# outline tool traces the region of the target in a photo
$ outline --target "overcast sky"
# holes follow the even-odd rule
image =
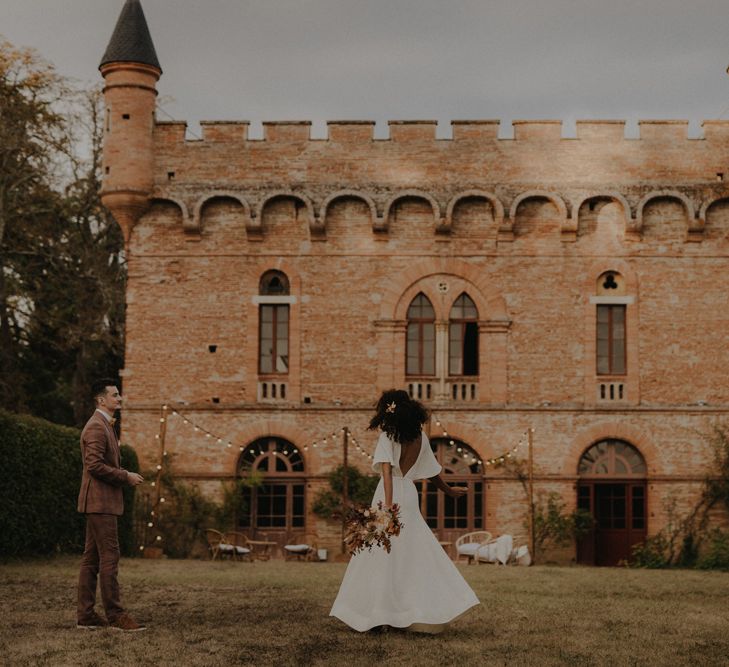
[[[260,120],[313,120],[315,136],[325,136],[325,120],[354,119],[377,120],[376,136],[387,136],[387,119],[434,119],[439,121],[438,136],[450,137],[450,119],[500,118],[503,136],[510,136],[512,119],[562,119],[564,136],[574,136],[575,118],[626,119],[633,135],[637,119],[689,119],[691,136],[699,136],[702,119],[729,118],[729,3],[725,0],[323,0],[141,0],[164,73],[158,87],[163,111],[177,120],[187,120],[191,131],[198,134],[198,120],[251,120],[253,136],[260,136]],[[0,34],[18,46],[33,46],[62,73],[88,83],[98,81],[98,67],[124,0],[0,0]]]

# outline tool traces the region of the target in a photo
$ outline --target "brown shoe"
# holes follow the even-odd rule
[[[145,631],[147,626],[137,623],[128,613],[124,613],[115,620],[110,623],[109,627],[115,630],[130,632]]]
[[[77,629],[92,630],[108,627],[109,623],[104,619],[94,612],[91,616],[86,619],[80,620],[77,623]]]

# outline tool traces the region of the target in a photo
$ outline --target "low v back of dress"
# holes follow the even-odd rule
[[[436,476],[442,470],[431,449],[427,436],[423,432],[417,459],[404,475],[400,468],[401,445],[382,433],[378,441],[372,467],[380,474],[383,462],[393,466],[393,503],[400,505],[402,527],[400,535],[392,538],[391,553],[376,547],[369,551],[363,551],[352,557],[330,613],[358,631],[365,631],[380,624],[432,633],[441,631],[446,624],[480,602],[441,546],[421,515],[415,481]],[[381,477],[371,504],[384,500],[384,485]]]

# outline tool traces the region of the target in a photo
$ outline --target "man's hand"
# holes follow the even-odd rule
[[[469,492],[467,487],[460,486],[458,487],[450,487],[449,495],[452,497],[457,498],[465,495]]]
[[[145,480],[142,476],[137,473],[131,472],[127,472],[128,480],[128,485],[135,486],[140,484]]]

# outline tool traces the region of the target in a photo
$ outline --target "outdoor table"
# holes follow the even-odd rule
[[[263,561],[268,561],[271,557],[270,548],[276,546],[277,542],[262,540],[250,540],[249,538],[248,543],[252,549],[252,554],[255,559]]]
[[[450,541],[439,541],[439,543],[444,549],[449,556],[451,559],[452,557],[451,552],[451,548],[453,543]]]

